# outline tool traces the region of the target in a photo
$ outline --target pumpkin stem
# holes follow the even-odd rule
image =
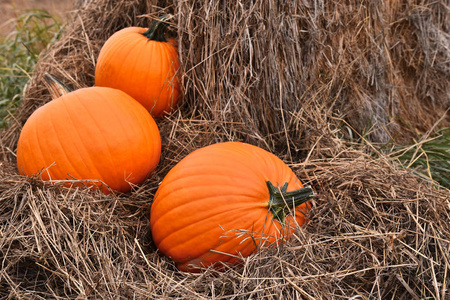
[[[52,99],[56,99],[62,96],[71,92],[71,90],[59,80],[50,74],[46,73],[44,75],[44,83],[49,91]]]
[[[305,203],[311,199],[316,195],[310,186],[306,186],[297,190],[293,191],[287,192],[288,183],[286,182],[280,189],[276,187],[269,181],[267,181],[267,186],[269,190],[270,197],[269,202],[269,209],[273,215],[273,217],[279,220],[281,224],[284,224],[285,218],[288,215],[293,213],[293,209],[298,206]]]
[[[173,15],[169,14],[168,15],[164,15],[157,20],[154,20],[148,30],[143,33],[142,34],[150,40],[162,42],[167,42],[166,35],[165,35],[168,25],[167,21],[173,17]]]

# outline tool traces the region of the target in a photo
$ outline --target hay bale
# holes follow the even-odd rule
[[[450,259],[450,192],[398,168],[385,156],[375,159],[358,150],[348,149],[344,139],[347,125],[355,133],[364,134],[369,127],[368,138],[373,141],[385,141],[392,136],[409,138],[413,131],[427,131],[442,117],[450,105],[448,33],[445,5],[438,2],[427,4],[399,1],[343,3],[336,1],[293,1],[282,4],[269,1],[179,1],[100,0],[96,1],[77,1],[79,6],[60,41],[42,55],[26,93],[24,103],[1,138],[0,193],[0,298],[181,298],[186,299],[219,298],[304,299],[373,298],[448,298]],[[157,172],[142,186],[127,195],[106,195],[83,188],[66,189],[17,176],[14,153],[21,127],[32,112],[50,99],[42,83],[42,75],[48,71],[73,88],[92,85],[96,58],[104,41],[115,31],[130,25],[148,26],[150,20],[168,12],[176,15],[184,99],[179,110],[159,121],[163,145],[162,159]],[[244,268],[235,268],[223,273],[185,274],[177,272],[171,261],[158,255],[151,240],[149,213],[153,196],[164,175],[183,157],[194,149],[224,140],[239,140],[260,146],[282,157],[306,183],[313,185],[317,193],[310,221],[286,246],[264,250],[245,261]],[[448,126],[450,119],[444,116],[441,125]]]
[[[304,141],[326,133],[319,124],[324,121],[342,129],[344,120],[352,130],[376,142],[385,142],[392,137],[403,140],[418,132],[425,132],[442,117],[441,126],[450,126],[450,116],[445,114],[450,107],[450,58],[447,7],[439,2],[428,4],[411,4],[406,1],[386,1],[380,4],[342,3],[338,1],[301,2],[293,1],[282,4],[238,1],[231,4],[218,1],[207,2],[135,1],[84,1],[67,27],[64,37],[43,56],[28,89],[23,107],[3,140],[9,148],[14,149],[19,129],[34,109],[49,100],[42,83],[43,72],[50,71],[62,78],[70,87],[92,86],[95,62],[101,46],[113,32],[130,25],[148,26],[151,20],[168,11],[176,15],[184,95],[184,103],[180,111],[184,118],[218,122],[220,132],[228,139],[234,138],[265,145],[270,148],[288,147],[290,152],[311,146]]]
[[[150,183],[129,195],[114,196],[77,189],[70,191],[28,180],[0,169],[0,223],[2,227],[0,242],[2,269],[0,285],[0,298],[118,298],[170,298],[195,299],[209,298],[262,299],[336,299],[359,295],[361,299],[416,299],[423,298],[444,299],[448,292],[450,218],[449,191],[436,191],[434,186],[404,171],[393,169],[389,162],[382,160],[371,160],[358,152],[347,152],[331,161],[313,160],[293,166],[299,175],[309,179],[318,193],[309,224],[297,233],[287,245],[274,249],[266,249],[245,261],[245,266],[221,273],[210,270],[203,274],[178,273],[171,261],[158,255],[151,241],[148,214],[157,181],[154,177]]]

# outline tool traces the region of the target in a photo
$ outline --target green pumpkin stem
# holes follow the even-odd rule
[[[44,83],[49,91],[50,94],[52,99],[56,99],[62,96],[71,92],[71,89],[69,88],[65,85],[59,80],[52,75],[45,72],[44,77]]]
[[[287,192],[288,183],[286,182],[280,189],[276,187],[269,181],[267,181],[267,186],[269,190],[270,197],[269,202],[269,209],[273,215],[273,217],[279,220],[281,224],[285,225],[285,220],[286,216],[293,213],[293,209],[298,206],[305,203],[311,199],[316,195],[310,186],[306,186],[297,190],[293,191]]]
[[[150,40],[162,42],[167,42],[166,35],[165,35],[168,25],[167,21],[173,17],[173,15],[169,14],[168,15],[164,15],[157,20],[154,20],[148,30],[143,33],[142,34]]]

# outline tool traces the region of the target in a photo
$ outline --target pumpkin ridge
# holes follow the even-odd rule
[[[88,151],[80,134],[77,130],[73,130],[74,134],[78,137],[77,143],[72,143],[76,146],[78,145],[82,147],[84,152],[89,156],[90,163],[86,165],[85,158],[80,160],[84,166],[88,169],[95,169],[96,176],[94,176],[99,178],[91,178],[93,179],[97,179],[103,182],[103,179],[96,165]],[[73,118],[73,114],[71,112],[73,109],[65,99],[60,99],[65,108],[65,111],[67,115],[67,119],[72,123],[72,127],[77,128],[76,123]],[[87,110],[82,102],[78,96],[73,99],[68,99],[74,104],[76,101],[87,113]],[[83,177],[77,169],[79,169],[79,165],[75,166],[71,163],[72,167],[78,173],[78,177],[74,175],[75,178],[79,179]],[[67,158],[67,151],[64,151],[65,154],[68,162],[72,160]],[[79,151],[75,151],[75,153],[79,154]],[[75,155],[72,151],[70,155]],[[71,95],[76,95],[75,93]]]
[[[209,196],[202,197],[198,197],[194,200],[188,202],[178,203],[174,202],[173,205],[174,207],[171,209],[166,211],[165,213],[158,216],[158,219],[162,218],[163,216],[172,211],[179,209],[184,209],[184,207],[190,205],[207,200],[208,199],[212,199],[217,198],[217,195],[207,195]],[[267,197],[267,202],[259,201],[252,201],[240,202],[238,203],[246,204],[250,205],[254,207],[259,207],[268,208],[268,205],[269,197]],[[252,199],[256,199],[258,198],[254,196],[256,195],[247,194],[247,195],[240,193],[232,194],[230,193],[225,196],[230,197],[243,197]],[[157,201],[157,197],[154,202],[154,204],[158,204]],[[208,185],[209,188],[215,185]],[[186,188],[184,189],[188,188],[190,187],[184,187]],[[220,185],[218,186],[222,186],[224,185]]]
[[[236,256],[241,256],[244,258],[258,251],[262,247],[267,245],[262,243],[263,238],[270,244],[274,243],[269,239],[272,237],[277,240],[282,239],[282,234],[278,237],[265,233],[264,231],[272,232],[273,222],[269,221],[270,219],[269,214],[266,212],[265,222],[261,222],[260,230],[251,230],[251,231],[262,235],[255,239],[259,241],[257,246],[254,239],[250,235],[239,242],[237,250],[233,253],[229,253],[225,252],[224,246],[227,246],[236,240],[230,238],[223,243],[194,258],[189,257],[181,262],[177,262],[177,268],[187,270],[191,268],[202,268],[205,264],[201,265],[202,260],[207,260],[209,256],[216,255],[220,255],[220,259],[215,259],[217,262],[211,261],[206,263],[206,267],[214,264],[220,261],[222,263],[229,263],[234,264],[233,260],[236,260]],[[266,223],[269,223],[270,228],[266,229]],[[253,244],[254,248],[250,248],[249,244]],[[196,260],[200,260],[197,262],[191,262]],[[277,227],[277,232],[280,232]]]
[[[100,52],[97,60],[95,72],[98,74],[95,74],[95,78],[97,78],[102,75],[105,71],[105,66],[108,65],[104,62],[107,57],[114,57],[118,54],[116,53],[122,50],[122,47],[111,47],[117,44],[117,41],[113,40],[109,42],[107,40],[105,44],[112,44],[112,46],[110,47],[106,47],[102,48]],[[103,66],[103,68],[97,68],[98,64]]]
[[[248,251],[249,244],[253,245],[254,249],[252,249],[248,255],[256,252],[262,247],[266,246],[268,242],[269,244],[273,243],[272,239],[277,240],[282,238],[281,234],[278,236],[272,234],[272,228],[274,227],[274,223],[270,221],[269,213],[266,213],[267,217],[265,220],[268,222],[261,222],[260,230],[256,230],[248,231],[252,233],[250,234],[246,233],[248,236],[243,239],[243,240],[239,242],[237,249],[235,251],[237,256],[237,253],[241,254],[241,256],[246,249]],[[233,239],[229,239],[219,246],[227,246],[231,243],[234,242]],[[228,259],[220,260],[226,263],[234,259],[232,256],[228,256]],[[269,227],[267,229],[266,226],[268,223]],[[276,232],[279,232],[278,227]],[[218,250],[217,248],[213,250]]]
[[[85,110],[85,115],[89,115],[91,122],[96,125],[90,128],[95,128],[98,133],[94,136],[102,138],[104,143],[107,147],[108,151],[106,151],[109,158],[109,165],[114,165],[115,162],[111,154],[111,147],[107,139],[104,135],[97,121],[95,116],[93,116],[91,112],[86,108],[86,105],[82,99],[79,102],[81,107]],[[105,182],[104,178],[101,175],[97,166],[97,160],[93,159],[91,151],[86,151],[86,152],[92,163],[91,164],[95,170],[100,181]],[[91,91],[96,97],[97,101],[101,100],[104,101],[104,99],[100,93],[99,94],[97,88],[91,89]],[[86,149],[90,149],[84,144],[84,139],[80,139],[82,144]],[[109,186],[113,185],[110,182]]]
[[[249,186],[242,184],[236,184],[236,182],[239,183],[239,180],[235,180],[225,183],[223,180],[222,183],[214,184],[216,186],[227,186],[231,187],[244,186],[246,187],[245,194],[241,191],[235,195],[246,195],[263,196],[261,189],[263,186],[266,187],[266,182],[259,183],[257,182],[252,182],[254,186]],[[162,186],[161,190],[168,188],[174,188],[181,189],[178,186],[183,184],[184,178],[182,177],[173,178],[169,183],[167,183]],[[210,178],[224,179],[224,175],[220,174],[210,174]],[[186,175],[192,178],[200,178],[203,176],[200,174],[194,174],[190,173]],[[264,192],[264,196],[267,196],[267,204],[270,196],[267,189],[267,193]],[[197,188],[199,187],[195,187],[183,186],[182,189]],[[247,179],[246,175],[241,177],[234,177],[240,179]],[[205,184],[205,186],[210,187],[212,184]],[[199,168],[200,171],[203,170]]]
[[[253,221],[245,226],[247,228],[235,228],[225,231],[223,236],[220,236],[212,247],[209,247],[211,251],[205,252],[200,255],[193,257],[189,257],[183,260],[177,260],[176,263],[184,263],[191,260],[196,259],[203,258],[211,254],[215,250],[223,252],[227,250],[229,244],[236,243],[236,240],[240,238],[241,233],[237,233],[244,230],[249,236],[239,242],[240,245],[245,239],[250,238],[255,235],[260,235],[260,237],[256,237],[256,240],[261,240],[265,237],[271,237],[276,238],[276,236],[269,234],[273,224],[270,220],[270,217],[267,218],[265,222],[257,222],[259,220],[254,212],[255,218],[254,216]],[[178,244],[170,249],[175,250],[179,247],[182,247],[191,240],[187,240],[182,243]],[[259,230],[251,230],[259,223],[260,223]],[[217,228],[209,228],[209,230],[201,232],[203,233],[208,232],[212,230],[217,230]],[[236,232],[236,235],[227,236],[227,234],[232,232]],[[265,228],[265,223],[270,223],[270,228]],[[257,246],[253,243],[251,243],[255,246],[256,251],[261,244],[260,242]],[[234,219],[238,219],[240,215],[234,215]],[[268,215],[268,212],[263,212],[261,213]],[[226,256],[230,259],[232,259],[232,256]],[[233,255],[238,255],[233,253],[227,253]],[[220,223],[216,226],[221,227]],[[246,247],[243,248],[239,250],[244,250]],[[160,241],[160,245],[163,243]]]
[[[270,216],[270,212],[266,210],[261,210],[259,214],[257,215],[266,215],[264,219],[264,222],[252,222],[252,226],[249,228],[244,229],[233,229],[236,230],[244,230],[248,232],[259,234],[261,235],[252,240],[255,241],[255,239],[260,241],[256,246],[253,242],[253,246],[254,244],[257,250],[261,245],[261,239],[262,240],[266,237],[270,237],[277,238],[277,236],[272,235],[272,227],[276,224],[271,220]],[[254,227],[255,223],[261,225],[260,228],[253,230],[249,229]],[[230,239],[229,240],[222,244],[220,245],[222,246],[234,240]],[[261,220],[255,213],[254,221],[255,220]],[[266,225],[270,225],[267,228]]]
[[[205,161],[205,158],[194,156],[191,159],[191,163],[187,164],[183,164],[181,160],[180,162],[181,164],[174,167],[174,171],[170,172],[166,175],[169,181],[165,186],[171,185],[181,180],[185,180],[184,176],[195,177],[201,177],[201,170],[202,171],[208,168],[209,161]],[[232,177],[236,179],[235,182],[240,182],[240,180],[245,180],[249,178],[248,173],[242,172],[237,172],[236,168],[241,166],[238,164],[235,165],[219,162],[216,165],[216,174],[211,174],[210,176],[214,176],[216,175],[221,177],[226,176],[228,177],[229,175],[218,174],[217,170],[225,174],[232,174]],[[259,178],[255,178],[250,186],[246,189],[258,192],[260,195],[260,190],[262,186],[266,187],[266,181],[262,175],[261,176],[261,171],[255,169],[247,170]],[[180,169],[188,170],[183,172],[183,176],[171,176],[171,173],[174,174]],[[192,162],[194,159],[199,161],[198,164]],[[235,184],[229,183],[233,186]],[[194,174],[199,172],[200,174]],[[262,185],[259,187],[257,186]]]
[[[225,142],[213,145],[216,149],[216,156],[218,152],[224,160],[231,158],[235,161],[237,166],[241,169],[244,169],[248,172],[252,172],[259,179],[256,179],[265,183],[267,180],[272,179],[267,177],[267,173],[272,173],[274,178],[283,178],[284,174],[278,167],[270,172],[266,172],[267,169],[271,169],[266,166],[277,166],[272,159],[269,161],[266,154],[266,156],[258,152],[260,151],[252,152],[251,156],[254,157],[249,160],[248,157],[248,149],[251,149],[248,144],[237,142]],[[270,158],[275,158],[280,161],[280,159],[271,153],[267,152]],[[252,164],[253,160],[260,162],[256,166]],[[241,149],[238,145],[245,145]],[[220,147],[220,144],[224,144],[224,147]],[[245,173],[244,176],[248,176]],[[258,157],[258,159],[254,158]],[[232,171],[236,172],[235,170]]]
[[[171,44],[167,43],[162,43],[160,46],[163,59],[161,60],[165,62],[166,66],[165,66],[168,71],[167,78],[169,78],[170,72],[171,74],[174,69],[173,66],[173,59],[171,55],[172,52],[174,47]]]
[[[160,43],[159,48],[159,56],[163,58],[161,60],[160,58],[161,70],[165,70],[165,72],[163,72],[159,78],[161,88],[158,97],[158,99],[164,94],[169,87],[168,82],[170,81],[171,73],[172,73],[169,67],[168,66],[167,55],[170,50],[165,47],[165,43]],[[172,108],[172,103],[173,99],[169,99],[168,104],[170,109],[171,106]],[[170,98],[173,98],[173,94],[172,97]]]
[[[128,118],[129,114],[127,110],[123,110],[123,112],[119,113],[118,113],[116,109],[112,109],[114,110],[111,110],[111,114],[115,116],[115,124],[119,125],[122,129],[120,133],[120,136],[125,138],[125,139],[129,145],[133,145],[133,139],[129,136],[130,131],[125,128],[127,127],[123,124],[122,120],[125,115],[124,115],[126,112]],[[114,152],[110,149],[114,149],[114,146],[112,146],[110,140],[106,138],[102,135],[104,138],[108,147],[108,153],[111,159],[112,163],[111,165],[116,165],[117,161],[112,153]],[[132,173],[135,171],[133,170],[123,170],[124,172],[123,176],[124,176],[125,183],[129,185],[128,180],[129,178],[132,183],[132,179],[131,176],[136,175]],[[119,186],[122,184],[122,180],[119,180],[120,177],[117,177]],[[101,99],[107,102],[113,101],[114,100],[108,99]],[[122,104],[122,101],[120,101],[119,104]],[[119,115],[123,114],[123,116],[122,117]],[[119,90],[116,91],[119,92]],[[111,106],[106,106],[109,107]]]
[[[127,97],[126,101],[118,101],[113,97],[104,97],[104,94],[98,93],[100,99],[106,103],[110,103],[115,102],[115,106],[107,105],[105,106],[109,108],[114,107],[114,109],[110,109],[110,115],[115,117],[115,124],[121,128],[121,132],[120,136],[124,136],[126,138],[128,145],[134,145],[133,141],[133,137],[130,136],[130,130],[126,129],[129,127],[121,121],[125,118],[131,120],[138,119],[142,119],[137,117],[137,110],[133,109],[131,112],[134,114],[130,114],[130,111],[125,108],[128,106],[132,106],[135,104],[144,110],[145,110],[145,115],[149,113],[136,101],[130,96],[124,92],[120,90],[110,88],[106,88],[110,94],[115,94]],[[114,151],[110,150],[116,148],[111,145],[110,141],[102,133],[102,137],[106,140],[104,141],[108,148],[108,153],[111,159],[113,165],[117,164],[117,160],[114,159]],[[124,172],[130,172],[123,174],[123,178],[127,185],[128,181],[133,182],[130,176],[139,176],[139,173],[132,173],[136,170],[131,169],[127,171],[125,168]],[[117,182],[119,186],[123,185],[123,180],[120,179],[120,176],[115,176],[118,182]],[[143,126],[140,122],[138,122],[140,130],[144,133]],[[146,139],[144,142],[151,148],[151,143]],[[150,166],[152,161],[150,158],[146,160]],[[118,111],[118,106],[120,106],[124,109],[122,111]],[[134,147],[130,147],[134,151],[137,149]],[[154,151],[153,151],[155,155],[159,151]],[[150,123],[148,127],[153,127]],[[120,160],[121,164],[124,162]],[[150,118],[152,116],[148,115]],[[156,130],[157,127],[155,123]],[[153,133],[153,130],[150,132]]]
[[[169,213],[173,211],[177,208],[180,206],[178,206],[173,209],[167,211],[163,214],[158,216],[158,218],[153,224],[152,222],[152,226],[157,226],[158,222],[159,222]],[[245,202],[247,203],[243,203],[240,207],[235,209],[236,210],[238,211],[243,209],[244,208],[250,208],[255,209],[255,205],[251,205],[255,203],[253,202]],[[223,214],[221,213],[229,212],[230,210],[221,206],[221,210],[217,212],[219,213],[218,214]],[[197,223],[202,221],[207,219],[201,218],[194,222]],[[206,197],[199,200],[194,201],[198,202],[201,200],[207,199],[211,197]],[[236,203],[226,203],[230,205],[236,206]],[[216,214],[214,215],[209,215],[209,219],[210,218],[214,217]],[[182,206],[185,206],[186,203],[183,203]],[[260,207],[264,209],[266,208],[262,207]],[[193,223],[188,223],[191,224],[195,224]],[[191,202],[189,203],[193,203],[195,202]]]
[[[172,236],[176,233],[183,230],[187,230],[189,228],[194,227],[194,228],[198,226],[198,223],[200,223],[212,218],[224,215],[228,215],[229,213],[238,211],[239,212],[243,212],[249,209],[256,209],[253,207],[248,205],[244,205],[237,208],[231,209],[226,209],[226,208],[215,214],[209,214],[208,213],[207,218],[200,218],[196,221],[194,222],[190,222],[188,226],[184,226],[180,227],[176,230],[173,231],[169,234],[159,241],[159,244],[163,243],[164,240]],[[216,230],[217,228],[213,227],[215,228],[209,228],[209,230],[207,231],[202,231],[204,232],[208,232],[208,231],[212,230]],[[241,230],[244,228],[233,228],[235,229],[230,229],[233,230]],[[234,208],[236,205],[232,203]],[[153,226],[154,227],[157,223],[154,223]],[[161,219],[159,217],[158,221]],[[220,226],[220,224],[217,225]]]
[[[127,59],[133,58],[130,52],[124,50],[135,48],[142,41],[138,39],[133,39],[133,34],[133,33],[120,35],[120,39],[114,40],[110,47],[116,51],[113,52],[115,55],[110,57],[114,57],[118,56],[117,53],[119,53],[121,58],[117,64],[111,64],[108,68],[112,74],[109,76],[110,84],[106,85],[108,86],[121,87],[118,89],[122,90],[122,79],[119,75],[121,70],[127,69],[128,67],[124,68],[124,66],[128,66]],[[135,66],[138,62],[138,60],[134,60],[133,62]],[[103,66],[107,65],[106,61]],[[97,61],[97,66],[99,63]],[[106,55],[103,57],[107,57]],[[121,53],[124,52],[125,54]],[[113,68],[110,67],[113,66]]]
[[[23,152],[28,153],[27,149],[33,148],[33,145],[40,144],[40,140],[37,126],[33,126],[32,129],[33,129],[32,134],[27,132],[27,136],[31,136],[32,138],[23,139],[19,139],[17,149]],[[23,155],[18,153],[17,158],[19,169],[20,174],[25,174],[29,173],[29,170],[25,170],[23,164],[22,159]],[[40,172],[43,170],[37,165],[36,160],[32,160],[32,165],[27,166],[33,170],[40,170],[36,172]],[[43,152],[39,147],[35,147],[39,149],[39,154],[41,161],[45,159]],[[35,124],[34,118],[32,114],[27,121],[30,120],[29,122]],[[38,113],[39,108],[34,112]]]
[[[85,162],[85,159],[81,159],[79,151],[81,147],[85,153],[87,153],[86,148],[83,143],[83,139],[80,136],[78,130],[73,130],[74,135],[76,135],[77,139],[75,143],[72,139],[72,144],[68,149],[72,150],[72,147],[75,147],[77,151],[71,151],[70,152],[70,156],[76,155],[80,158],[78,162],[77,164],[74,164],[70,158],[68,152],[63,147],[63,142],[62,144],[58,138],[59,143],[62,147],[65,159],[70,165],[72,169],[75,173],[70,175],[74,178],[69,179],[80,179],[83,177],[80,171],[80,167],[81,163],[86,169],[92,169],[92,159],[90,159],[90,165]],[[67,113],[69,111],[66,106],[67,120],[67,122],[71,122],[75,127],[75,121],[74,123],[70,113]],[[99,180],[102,180],[98,171],[94,166],[95,170]],[[52,124],[53,128],[55,126]],[[59,134],[54,134],[57,136]],[[64,175],[69,175],[68,173]]]
[[[58,132],[57,127],[54,125],[52,116],[46,120],[48,121],[56,139],[58,143],[60,151],[61,149],[65,159],[64,163],[68,163],[72,168],[75,172],[77,174],[70,174],[71,175],[75,178],[80,178],[80,175],[69,158],[65,150],[57,132]],[[48,160],[45,160],[46,164],[45,168],[47,168],[51,165],[48,165],[47,161]],[[64,174],[63,178],[69,179],[67,176],[68,174]],[[50,164],[56,163],[56,165],[58,165],[58,161],[54,161]],[[49,176],[51,180],[53,179]],[[48,172],[51,173],[51,171]]]
[[[145,141],[146,147],[151,148],[155,145],[151,144],[160,137],[159,129],[151,114],[149,119],[148,117],[148,122],[145,124],[138,122],[139,128],[143,134],[147,131],[145,127],[149,127],[157,129],[157,136],[155,136],[153,129],[147,137]],[[143,105],[137,101],[133,98],[131,98],[130,101],[134,101],[136,105],[141,106],[142,108],[142,113],[135,110],[130,111],[134,119],[141,119],[138,115],[145,114],[149,114]],[[159,151],[152,151],[152,155],[147,161],[150,169],[153,161],[157,160],[159,164],[160,158],[160,152],[161,144],[159,141],[158,145]],[[157,168],[155,166],[153,169]]]
[[[176,80],[177,72],[174,67],[174,62],[171,55],[172,51],[171,47],[173,47],[172,45],[167,43],[163,43],[161,46],[166,50],[161,52],[165,55],[165,60],[167,72],[167,75],[164,81],[164,86],[162,86],[166,89],[172,90],[171,93],[172,96],[169,103],[169,108],[172,108],[174,105],[174,100],[175,86],[173,82]]]
[[[146,46],[141,48],[141,51],[145,53],[147,52],[150,53],[154,53],[156,45],[156,43],[151,41],[146,41]],[[150,99],[150,102],[145,103],[144,101],[143,104],[149,112],[152,116],[153,115],[153,111],[157,105],[158,102],[157,99]],[[153,79],[154,75],[150,72],[145,72],[145,81],[143,82],[151,82]],[[147,60],[147,68],[149,69],[153,69],[154,59],[155,55],[152,55],[152,59],[151,60]],[[147,93],[149,88],[153,88],[148,85],[145,85],[145,92]],[[160,77],[159,75],[158,78]]]
[[[153,57],[157,57],[156,63],[158,63],[158,68],[154,68],[161,71],[160,72],[157,77],[159,87],[158,93],[155,99],[151,99],[154,101],[152,107],[149,107],[149,111],[153,112],[153,110],[160,111],[161,113],[166,110],[170,111],[174,108],[175,96],[175,89],[173,88],[169,94],[171,95],[169,100],[165,103],[159,100],[163,96],[165,95],[170,88],[171,82],[174,82],[176,80],[175,73],[172,68],[167,65],[173,65],[172,60],[172,56],[170,55],[173,51],[174,46],[167,42],[158,42],[150,40],[152,46],[152,50],[147,52],[156,52],[156,55],[153,55]],[[146,75],[151,75],[149,71]],[[152,60],[153,64],[155,62]]]
[[[34,144],[36,144],[40,145],[41,141],[40,135],[38,132],[38,126],[32,126],[34,127],[35,139],[36,139]],[[40,147],[31,147],[33,148],[37,148],[39,151],[40,156],[42,161],[47,161],[46,157]],[[42,167],[41,169],[38,164],[34,163],[37,161],[32,159],[34,166],[36,166],[35,170],[40,170],[37,172],[41,172],[42,171]],[[35,123],[35,118],[33,118],[32,122]],[[26,141],[28,140],[26,139],[25,139]],[[29,143],[28,144],[29,146]]]
[[[152,117],[144,107],[130,96],[130,103],[126,103],[122,101],[119,103],[124,109],[126,105],[135,105],[140,107],[138,108],[142,108],[142,112],[150,117],[149,122],[152,120]],[[122,129],[122,133],[125,135],[129,145],[133,145],[134,138],[130,135],[130,130],[128,130],[126,124],[121,122],[117,122],[119,123]],[[140,118],[136,118],[138,115],[138,110],[131,110],[131,115],[129,110],[122,109],[126,111],[128,116],[132,119],[142,119]],[[151,148],[151,141],[148,140],[155,137],[152,135],[147,138],[142,142],[150,148]],[[145,125],[138,121],[140,133],[145,134],[144,126]],[[119,111],[115,110],[113,112],[115,116],[119,116],[117,119],[124,119],[119,117],[124,113]],[[153,160],[156,160],[156,157],[152,156],[147,159],[148,164],[151,165]],[[146,125],[149,127],[155,127],[158,131],[156,123],[154,124],[147,123]],[[153,156],[161,151],[153,151]],[[116,91],[119,93],[125,93],[119,90]],[[126,176],[128,177],[131,176],[132,172]],[[133,148],[134,152],[137,149]],[[149,132],[153,134],[153,131]],[[158,159],[157,159],[159,164],[159,157]],[[134,175],[139,175],[138,173]],[[126,171],[128,170],[123,170]]]
[[[124,56],[123,63],[118,70],[127,70],[127,75],[129,72],[129,70],[139,70],[142,66],[142,62],[140,58],[144,55],[147,49],[145,45],[140,46],[144,41],[141,39],[132,39],[131,35],[124,37],[124,40],[133,40],[134,42],[133,46],[127,49],[134,49],[138,48],[140,52],[137,54],[130,51],[127,52],[126,56]],[[142,74],[137,72],[129,75],[133,81],[141,80]],[[124,91],[134,98],[140,98],[140,94],[135,94],[127,91],[127,90],[124,86],[122,91]],[[130,60],[134,64],[125,64],[126,60]],[[150,72],[145,72],[146,79]],[[150,69],[152,66],[146,66]],[[117,79],[120,79],[119,75]],[[123,66],[126,65],[126,67]]]
[[[157,55],[153,56],[161,58],[156,61],[159,65],[157,69],[162,71],[159,73],[157,77],[158,79],[158,83],[160,87],[157,95],[155,99],[153,99],[154,103],[150,111],[153,112],[154,109],[157,108],[157,110],[164,109],[164,107],[160,107],[162,103],[158,101],[161,97],[166,87],[165,85],[166,79],[163,79],[164,75],[163,72],[166,68],[164,57],[163,55],[165,54],[163,50],[162,52],[163,44],[164,43],[158,43],[152,42],[153,51],[157,51]],[[168,77],[170,74],[170,72],[167,72],[166,76]]]

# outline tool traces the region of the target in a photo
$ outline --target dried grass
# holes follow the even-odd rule
[[[148,214],[157,179],[153,179],[131,195],[109,196],[80,189],[70,191],[53,186],[44,186],[4,171],[0,175],[0,208],[2,265],[0,297],[83,298],[122,298],[239,299],[257,298],[262,299],[336,299],[359,296],[363,299],[416,299],[428,297],[441,300],[448,296],[450,261],[450,212],[448,191],[437,191],[433,186],[406,172],[393,169],[391,165],[381,160],[371,160],[358,152],[346,152],[330,161],[315,160],[293,166],[300,176],[308,179],[318,193],[309,224],[297,233],[286,246],[261,252],[245,261],[244,267],[218,273],[210,270],[202,274],[186,274],[177,272],[171,261],[158,255],[151,241],[148,222]]]
[[[2,132],[0,178],[0,298],[69,299],[107,298],[256,299],[415,299],[423,298],[447,299],[450,292],[450,192],[397,167],[384,155],[369,157],[364,149],[349,148],[345,140],[347,128],[373,142],[386,141],[391,137],[408,138],[416,131],[426,131],[443,116],[450,105],[448,9],[442,2],[409,1],[359,2],[287,1],[283,5],[272,1],[178,1],[100,1],[78,1],[79,7],[61,40],[43,55],[12,126]],[[92,85],[95,61],[102,44],[112,32],[129,25],[148,26],[150,20],[165,12],[175,13],[185,98],[179,110],[159,122],[163,144],[162,159],[158,170],[146,183],[127,195],[113,196],[79,188],[71,190],[20,177],[15,169],[15,147],[21,127],[30,114],[50,99],[42,83],[43,72],[50,72],[72,88]],[[209,270],[202,274],[179,273],[170,261],[158,254],[151,240],[149,213],[153,196],[159,182],[174,164],[194,149],[224,140],[240,140],[260,146],[275,153],[289,163],[297,174],[317,191],[310,223],[297,233],[287,245],[261,252],[245,261],[244,266],[221,273]],[[444,116],[440,125],[448,125],[450,120]]]

